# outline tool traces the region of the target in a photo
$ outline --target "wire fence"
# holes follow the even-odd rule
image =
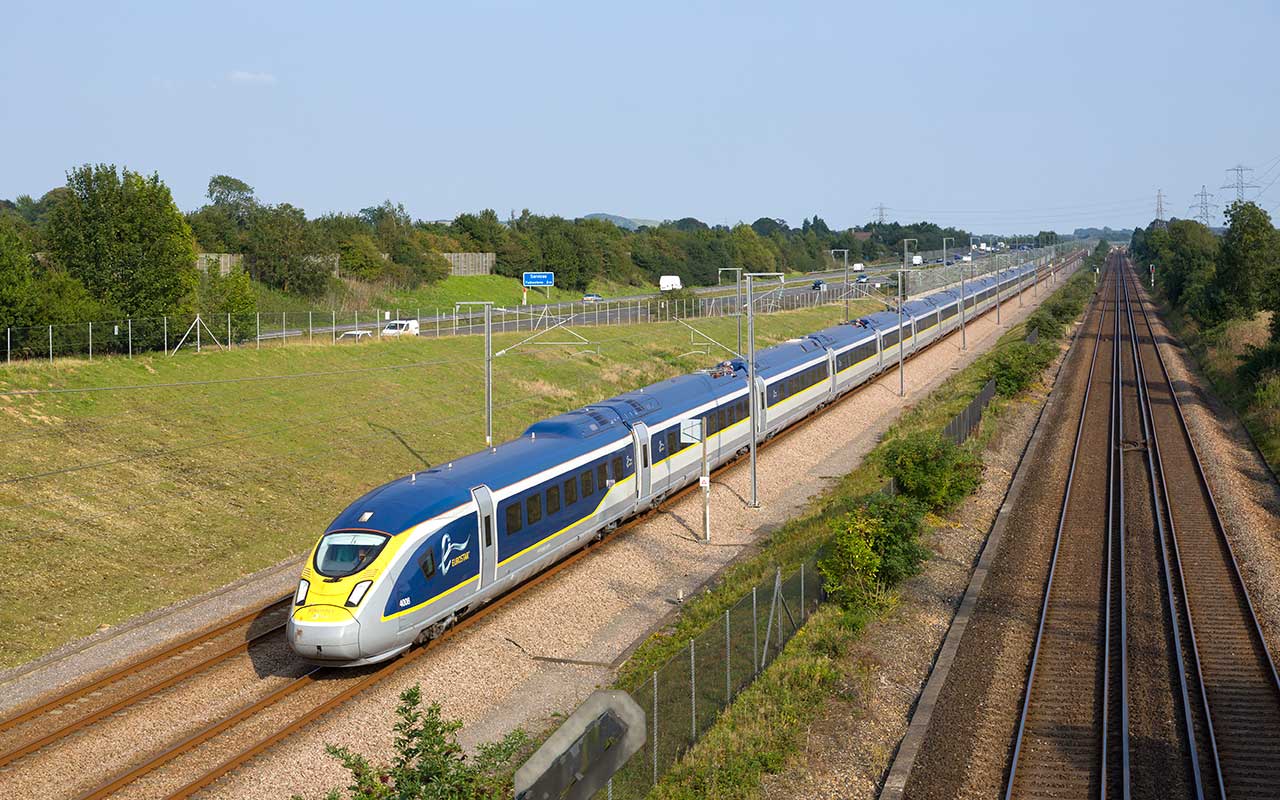
[[[484,333],[483,313],[419,307],[342,311],[257,312],[237,314],[215,313],[5,327],[4,363],[23,360],[117,356],[190,350],[279,347],[295,344],[342,344],[409,336],[414,331],[391,323],[409,322],[416,326],[416,335],[431,338]],[[634,324],[737,315],[741,298],[727,294],[718,296],[663,297],[559,303],[542,305],[494,307],[492,314],[494,333],[534,332],[556,326],[586,326]],[[895,300],[897,275],[883,272],[846,288],[832,283],[815,289],[801,283],[762,290],[759,296],[758,313],[789,311],[843,303],[848,298],[874,298],[889,306]],[[911,270],[906,275],[905,293],[914,296],[959,283],[962,275],[976,277],[1020,264],[1039,263],[1047,257],[1019,252],[976,262]]]
[[[5,362],[75,357],[88,359],[183,350],[280,347],[299,344],[343,344],[391,338],[437,338],[484,333],[483,313],[455,313],[450,309],[393,309],[346,311],[181,315],[5,328]],[[494,307],[492,314],[494,333],[534,332],[557,326],[595,326],[668,322],[672,320],[732,316],[737,313],[736,299],[731,296],[565,303],[528,307]],[[757,311],[761,313],[806,309],[843,301],[838,291],[800,291],[793,287],[786,292],[765,293]],[[416,323],[417,332],[395,324],[403,322]]]
[[[697,636],[629,695],[645,710],[647,742],[613,777],[607,788],[596,796],[602,800],[642,798],[717,719],[733,698],[770,664],[821,601],[822,589],[814,558],[785,576],[779,567],[769,579],[756,586],[723,614],[721,619]]]

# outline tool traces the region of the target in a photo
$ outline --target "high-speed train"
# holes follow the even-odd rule
[[[701,470],[701,447],[683,443],[680,425],[687,420],[707,420],[709,459],[715,467],[746,451],[751,433],[747,362],[732,359],[707,370],[680,376],[532,424],[518,439],[391,482],[374,489],[347,507],[319,538],[301,574],[287,631],[291,648],[308,661],[353,667],[394,657],[417,641],[435,637],[460,618],[696,480]],[[766,439],[896,364],[900,352],[913,353],[959,325],[960,290],[938,292],[903,304],[900,331],[898,311],[882,311],[759,351],[756,355],[757,437]],[[993,307],[996,297],[1031,279],[1031,265],[965,282],[965,316],[976,316]]]

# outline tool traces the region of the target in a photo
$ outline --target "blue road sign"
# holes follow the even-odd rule
[[[523,272],[523,285],[526,287],[550,287],[554,286],[554,272]]]

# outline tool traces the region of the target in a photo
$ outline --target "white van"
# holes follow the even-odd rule
[[[865,265],[861,262],[856,262],[851,267],[852,271],[856,272],[860,272],[865,269]]]
[[[962,256],[961,261],[967,263],[972,262],[972,256],[967,254]]]
[[[923,257],[919,255],[914,255],[916,256],[912,256],[912,260],[911,262],[913,266],[919,266],[923,264]]]
[[[420,332],[420,328],[418,320],[412,319],[410,320],[395,320],[388,322],[381,333],[381,337],[391,337],[411,335],[416,337]]]
[[[659,287],[661,291],[681,290],[683,288],[680,276],[676,275],[662,275],[660,279]]]

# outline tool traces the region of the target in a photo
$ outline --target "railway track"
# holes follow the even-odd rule
[[[358,671],[318,667],[308,669],[197,731],[141,757],[77,796],[96,800],[121,792],[148,796],[189,797],[264,752],[319,717],[415,661],[440,643],[582,559],[596,548],[591,545],[467,617],[429,645],[414,648],[398,659]],[[0,770],[95,726],[117,714],[128,711],[261,644],[279,644],[291,595],[248,613],[214,629],[185,639],[154,655],[59,696],[39,706],[0,721]],[[248,737],[248,747],[237,738],[240,724],[270,712],[289,698],[308,697],[304,707],[263,737]],[[762,444],[769,447],[826,413],[828,406]],[[213,767],[187,765],[187,758],[210,743]],[[620,526],[608,539],[638,524],[657,511],[651,511]],[[684,488],[663,502],[663,506],[695,489],[696,485]],[[1079,259],[1069,259],[1057,269],[1071,268]],[[1049,281],[1053,275],[1047,272],[1040,280]],[[175,775],[196,775],[192,781]],[[176,784],[180,788],[159,790]],[[1012,302],[1013,293],[1002,302]]]
[[[1124,255],[1114,253],[1092,316],[1093,352],[1015,739],[1005,797],[1132,797],[1260,798],[1280,796],[1280,683],[1161,354],[1145,296]]]

